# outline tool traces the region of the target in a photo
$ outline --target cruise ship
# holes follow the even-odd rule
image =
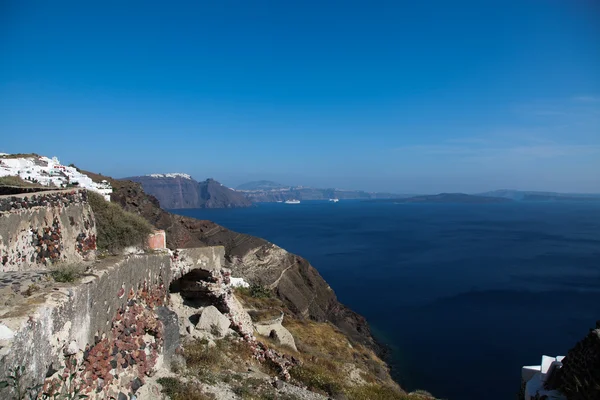
[[[287,200],[286,199],[285,204],[300,204],[300,201],[295,199],[290,199],[292,200]]]
[[[328,201],[332,202],[336,203],[339,202],[339,199],[335,198],[328,199],[330,200]]]

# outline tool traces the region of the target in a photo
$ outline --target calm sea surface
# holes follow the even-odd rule
[[[335,290],[340,300],[367,318],[378,340],[390,346],[393,374],[406,390],[424,388],[439,397],[451,399],[514,399],[520,385],[520,366],[538,363],[542,354],[555,355],[563,354],[588,332],[600,315],[600,203],[528,203],[467,205],[455,204],[394,204],[341,201],[337,204],[313,201],[294,205],[266,203],[253,208],[224,210],[174,210],[180,214],[214,221],[230,229],[264,238],[309,260]]]

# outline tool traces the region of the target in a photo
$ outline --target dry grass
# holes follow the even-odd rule
[[[354,387],[349,389],[346,393],[349,400],[416,400],[421,399],[420,397],[410,396],[403,392],[395,388],[388,386],[377,384],[368,384]]]
[[[18,176],[3,176],[5,177],[0,177],[0,186],[4,186],[25,187],[41,187],[41,185],[31,182],[24,180]]]
[[[316,391],[329,395],[344,393],[351,399],[361,399],[365,393],[372,393],[372,399],[403,399],[405,395],[389,376],[386,364],[369,349],[357,344],[352,344],[342,332],[330,323],[301,319],[294,316],[279,299],[271,298],[254,297],[248,289],[237,289],[235,294],[245,307],[249,309],[254,321],[262,321],[271,319],[285,313],[283,324],[294,336],[298,352],[279,345],[269,338],[261,336],[261,341],[281,353],[292,355],[301,361],[301,365],[293,368],[290,372],[295,380]],[[353,366],[361,371],[360,376],[363,380],[351,381],[347,366]]]
[[[291,355],[300,361],[298,365],[290,369],[293,383],[305,386],[311,390],[329,396],[344,395],[350,400],[409,400],[428,399],[427,397],[408,395],[395,384],[389,375],[386,364],[375,355],[373,351],[358,344],[352,344],[344,334],[329,322],[318,322],[295,317],[279,299],[253,296],[250,291],[236,289],[236,296],[251,313],[253,320],[270,320],[285,313],[283,324],[294,336],[298,352],[277,344],[273,339],[266,337],[258,337],[261,342],[282,354]],[[237,394],[243,399],[270,399],[273,393],[269,390],[262,390],[260,385],[252,380],[234,379],[231,370],[237,371],[243,375],[249,365],[257,367],[272,376],[279,374],[279,370],[267,362],[259,364],[253,358],[252,352],[246,343],[228,339],[216,340],[216,347],[209,348],[207,342],[196,341],[185,346],[185,356],[191,369],[203,380],[209,375],[213,380],[226,380],[232,384]]]
[[[233,370],[246,371],[248,363],[252,363],[253,359],[253,353],[248,343],[234,339],[224,338],[215,342],[216,346],[210,347],[208,341],[204,340],[196,340],[188,342],[184,346],[184,356],[186,360],[187,367],[204,381],[211,382],[218,379],[218,375],[227,370]]]
[[[282,323],[294,336],[299,352],[296,356],[302,361],[302,365],[291,370],[291,374],[298,381],[312,388],[331,395],[341,392],[347,395],[349,399],[361,399],[362,394],[377,389],[381,392],[373,393],[372,399],[403,399],[405,395],[389,376],[385,363],[376,356],[373,351],[357,344],[352,345],[344,334],[331,324],[326,322],[318,322],[288,317]],[[349,379],[348,365],[358,369],[363,382]],[[384,397],[392,394],[397,397]],[[360,391],[356,387],[363,387]]]

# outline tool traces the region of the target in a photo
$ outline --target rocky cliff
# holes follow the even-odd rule
[[[248,207],[252,205],[251,201],[246,198],[243,194],[226,187],[213,179],[209,179],[199,182],[185,174],[154,174],[150,175],[133,177],[127,179],[141,184],[145,192],[157,198],[163,208],[168,209],[195,208],[221,208]]]
[[[290,309],[299,316],[310,318],[317,321],[330,321],[349,337],[355,341],[380,351],[372,337],[366,320],[339,302],[334,292],[318,272],[308,261],[277,246],[263,239],[229,230],[210,221],[201,220],[180,216],[164,211],[155,197],[145,193],[140,184],[125,180],[110,180],[114,190],[111,200],[120,203],[126,210],[138,213],[158,228],[167,231],[167,246],[173,249],[220,245],[224,246],[227,265],[236,276],[240,276],[253,283],[257,283],[272,288]],[[95,179],[106,179],[106,177],[87,173]]]

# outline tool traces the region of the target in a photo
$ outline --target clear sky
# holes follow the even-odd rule
[[[4,1],[0,2],[0,152],[36,152],[104,174],[118,177],[159,172],[188,172],[198,180],[212,177],[230,186],[257,179],[269,179],[289,184],[416,193],[451,191],[475,192],[500,188],[587,192],[600,192],[600,2],[596,0],[311,1],[80,1]]]

